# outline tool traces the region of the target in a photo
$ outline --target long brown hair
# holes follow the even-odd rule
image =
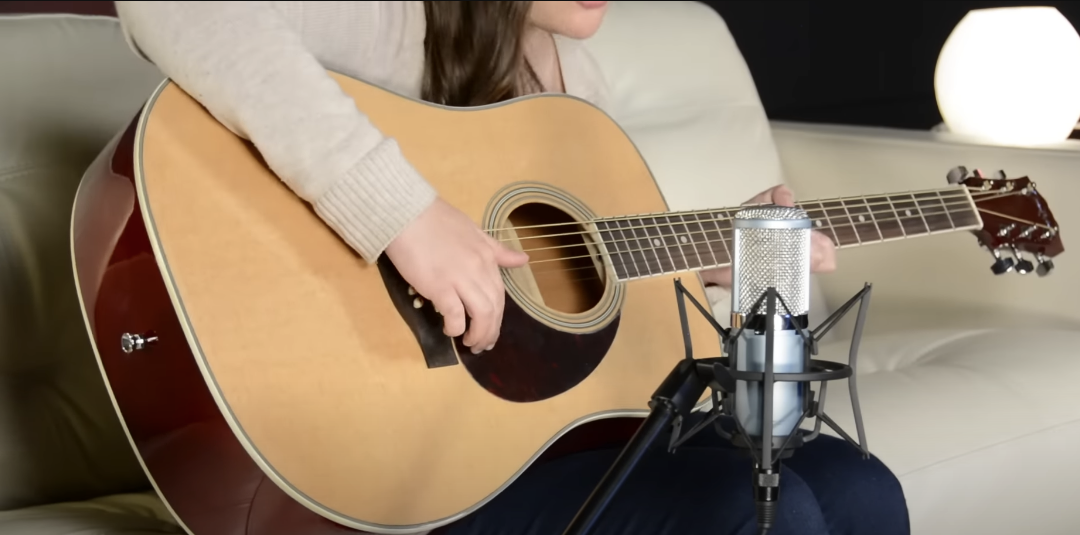
[[[539,80],[524,57],[522,39],[532,1],[423,1],[426,17],[425,62],[421,96],[426,101],[449,106],[477,106],[495,103],[536,91],[540,86]]]

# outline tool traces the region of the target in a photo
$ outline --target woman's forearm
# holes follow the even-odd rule
[[[199,101],[227,128],[252,142],[275,173],[301,198],[311,203],[322,219],[367,260],[373,261],[397,234],[435,199],[435,191],[404,158],[396,143],[382,134],[355,105],[302,42],[300,37],[270,2],[217,1],[213,2],[143,2],[119,1],[116,8],[129,41],[175,83]]]

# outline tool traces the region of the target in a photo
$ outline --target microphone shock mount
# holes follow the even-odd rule
[[[774,368],[774,334],[779,310],[790,311],[774,287],[767,288],[740,326],[727,329],[720,326],[710,312],[676,278],[674,282],[686,353],[653,394],[649,403],[650,413],[573,519],[562,535],[587,535],[593,529],[619,488],[657,438],[670,431],[667,452],[672,453],[681,445],[707,427],[747,452],[755,467],[752,485],[760,534],[765,534],[775,524],[781,472],[781,462],[804,444],[818,437],[823,422],[869,459],[857,391],[856,373],[857,357],[872,287],[869,283],[812,331],[800,325],[798,331],[805,348],[804,373],[775,373]],[[791,434],[781,437],[773,437],[774,384],[783,382],[799,382],[805,392],[802,412]],[[858,303],[859,307],[849,350],[849,365],[811,358],[818,354],[818,342]],[[686,297],[714,328],[722,340],[724,356],[695,360],[686,309]],[[764,325],[765,345],[765,366],[762,372],[737,371],[731,356],[742,330]],[[824,412],[828,381],[847,379],[857,434],[857,442]],[[736,382],[761,383],[761,437],[748,433],[735,415]],[[697,407],[706,390],[710,391],[711,406],[703,421],[683,433],[683,423]],[[735,424],[734,433],[723,430],[718,419],[723,416],[731,417]],[[815,420],[812,431],[800,428],[808,417]],[[816,396],[810,385],[813,381],[820,383],[820,395]]]

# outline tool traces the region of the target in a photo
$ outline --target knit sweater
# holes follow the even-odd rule
[[[436,199],[437,191],[408,163],[395,140],[382,134],[327,73],[329,69],[411,98],[419,98],[424,64],[425,13],[421,1],[289,1],[224,1],[202,2],[162,1],[117,1],[116,8],[129,45],[204,106],[220,122],[237,135],[251,141],[274,172],[365,260],[374,261],[400,232]],[[566,92],[604,108],[607,89],[597,64],[578,41],[555,36]]]

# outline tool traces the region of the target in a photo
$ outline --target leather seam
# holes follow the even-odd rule
[[[1080,418],[1075,418],[1034,432],[1022,434],[1008,439],[967,451],[967,452],[934,462],[924,466],[897,476],[901,479],[931,468],[958,460],[969,455],[989,450],[1012,443],[1021,439],[1032,437],[1064,427],[1080,423]]]
[[[251,525],[251,521],[253,514],[256,500],[262,487],[266,482],[268,478],[263,474],[260,479],[258,484],[254,490],[248,507],[248,512],[245,519],[244,530],[244,534],[250,534]]]
[[[0,183],[2,183],[24,177],[36,171],[49,168],[47,167],[30,164],[30,165],[19,166],[6,169],[0,171]]]

